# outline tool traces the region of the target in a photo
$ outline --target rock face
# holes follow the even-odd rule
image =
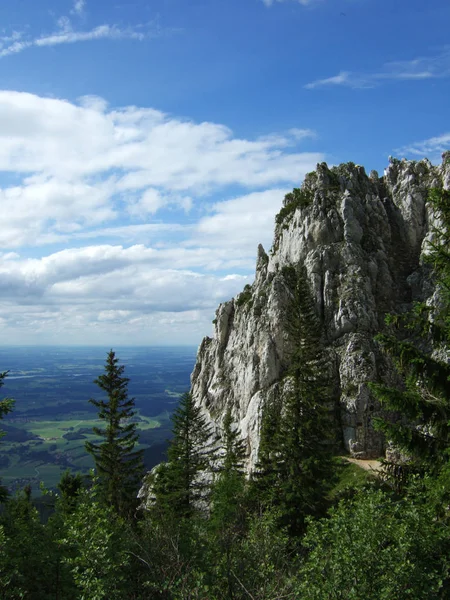
[[[323,327],[323,344],[328,350],[335,393],[335,425],[342,445],[355,457],[366,458],[378,457],[384,453],[384,441],[371,427],[372,416],[380,413],[380,408],[367,387],[367,383],[380,377],[388,381],[393,377],[392,367],[378,351],[373,337],[383,326],[386,313],[407,310],[413,301],[426,299],[434,291],[427,277],[427,267],[420,262],[432,218],[426,202],[428,189],[438,186],[450,187],[450,152],[443,155],[443,164],[436,168],[427,159],[418,162],[392,159],[382,178],[373,170],[368,177],[363,167],[348,163],[329,169],[325,163],[317,165],[316,171],[307,175],[300,189],[286,196],[283,207],[277,216],[273,246],[268,254],[259,245],[254,283],[234,298],[220,305],[216,312],[214,338],[205,337],[199,348],[196,365],[191,378],[193,396],[219,434],[226,409],[230,405],[237,426],[247,445],[249,471],[254,467],[257,457],[262,409],[272,396],[283,393],[283,377],[289,366],[294,340],[290,339],[287,326],[292,295],[286,274],[289,267],[304,267]]]

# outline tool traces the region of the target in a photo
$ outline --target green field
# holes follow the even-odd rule
[[[19,347],[0,347],[0,372],[8,371],[0,396],[15,398],[14,410],[0,421],[0,429],[7,433],[0,440],[0,480],[12,492],[30,484],[34,494],[38,494],[41,480],[47,488],[55,488],[65,470],[87,474],[93,465],[92,457],[85,452],[85,442],[97,440],[92,431],[93,426],[102,427],[102,422],[96,418],[97,412],[88,399],[98,399],[102,393],[94,381],[104,370],[106,355],[110,348],[66,346],[40,347],[23,346]],[[135,421],[138,429],[140,446],[144,451],[145,468],[149,469],[165,458],[168,440],[171,436],[170,416],[178,403],[179,396],[189,388],[190,375],[195,362],[196,347],[138,347],[122,346],[115,350],[129,380],[128,393],[135,403]]]
[[[85,474],[94,466],[92,458],[85,450],[85,441],[100,441],[92,432],[93,426],[104,428],[104,422],[99,419],[93,419],[90,413],[83,415],[78,413],[60,420],[51,420],[29,419],[21,417],[9,420],[9,424],[29,435],[31,439],[24,441],[16,441],[8,440],[8,434],[3,438],[1,446],[2,462],[0,466],[0,480],[12,491],[30,483],[34,493],[38,493],[40,481],[44,481],[47,488],[55,488],[66,468]],[[167,412],[158,417],[141,416],[138,411],[135,418],[142,443],[138,448],[149,449],[152,441],[148,433],[159,428],[168,436],[168,426],[170,418]],[[66,439],[72,437],[78,439]]]

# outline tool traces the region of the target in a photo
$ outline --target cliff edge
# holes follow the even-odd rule
[[[214,338],[205,337],[199,347],[196,364],[191,377],[192,393],[219,435],[224,414],[229,406],[248,451],[248,469],[253,470],[257,457],[261,416],[264,405],[275,395],[283,393],[283,377],[289,367],[295,341],[290,338],[288,325],[290,306],[292,301],[290,268],[303,268],[306,272],[323,330],[323,343],[330,357],[330,369],[334,390],[334,419],[337,440],[353,456],[359,458],[380,457],[384,451],[384,440],[371,426],[372,417],[380,413],[380,408],[367,387],[367,383],[381,378],[389,382],[395,375],[389,361],[379,353],[373,337],[382,329],[386,313],[407,311],[415,300],[424,300],[434,294],[427,267],[421,260],[433,217],[426,202],[429,188],[438,187],[450,188],[450,152],[446,152],[441,166],[433,166],[428,160],[414,161],[392,159],[382,178],[374,170],[368,176],[363,167],[349,163],[330,168],[324,163],[318,164],[316,170],[306,176],[302,186],[286,196],[276,220],[273,245],[268,255],[260,244],[258,248],[255,281],[234,298],[218,306],[214,323]]]

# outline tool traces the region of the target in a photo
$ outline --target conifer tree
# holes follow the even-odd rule
[[[213,528],[222,529],[229,527],[235,528],[238,520],[242,518],[243,508],[246,484],[244,464],[246,454],[244,441],[239,436],[237,429],[233,425],[231,410],[227,409],[223,421],[222,444],[223,453],[217,475],[213,486],[211,500],[211,520]]]
[[[0,401],[0,419],[7,415],[8,413],[12,411],[14,405],[14,401],[10,398],[5,398]],[[7,496],[7,489],[0,484],[0,502],[4,501]],[[0,373],[0,389],[4,383],[4,379],[6,378],[8,371]],[[0,438],[2,438],[5,434],[0,428]]]
[[[450,191],[433,189],[428,199],[440,224],[432,229],[433,240],[429,245],[429,252],[426,260],[431,264],[438,289],[438,302],[436,306],[419,303],[406,315],[389,315],[387,319],[388,330],[376,338],[386,353],[391,356],[403,381],[403,386],[393,387],[372,383],[371,388],[386,409],[397,416],[388,420],[377,419],[375,424],[395,446],[404,452],[408,463],[401,471],[394,465],[389,465],[395,477],[404,476],[406,471],[438,470],[447,459],[450,446],[450,366],[449,362],[450,342]],[[438,353],[432,353],[433,344]]]
[[[215,458],[215,452],[212,442],[212,431],[205,418],[201,413],[201,409],[195,402],[190,392],[183,395],[177,408],[172,416],[173,430],[173,438],[170,443],[168,451],[168,461],[157,468],[151,484],[155,498],[157,508],[170,512],[180,517],[188,517],[194,513],[198,505],[199,501],[206,500],[210,485],[211,468]]]
[[[246,455],[244,442],[239,436],[237,429],[233,427],[233,423],[231,410],[229,407],[225,414],[223,422],[223,428],[222,443],[224,454],[221,470],[222,474],[228,474],[234,471],[243,475],[243,467]]]
[[[331,481],[332,466],[331,421],[329,414],[331,396],[329,370],[327,358],[322,348],[320,322],[316,314],[305,271],[296,272],[294,268],[285,268],[285,279],[289,289],[293,290],[288,332],[294,347],[290,368],[285,379],[282,405],[281,398],[266,410],[266,414],[263,418],[257,487],[262,491],[264,501],[279,506],[281,513],[281,523],[288,526],[291,534],[299,534],[303,531],[305,515],[318,514],[323,510],[326,491]]]
[[[257,500],[265,504],[271,503],[274,492],[278,485],[280,468],[280,463],[284,460],[280,451],[281,447],[280,436],[282,402],[283,398],[279,392],[273,397],[267,400],[262,410],[262,416],[260,432],[260,442],[256,470],[253,474],[251,481],[252,495],[255,495]]]
[[[96,400],[92,398],[88,401],[98,409],[99,419],[104,422],[105,428],[93,427],[94,433],[102,439],[101,443],[86,442],[86,449],[94,458],[100,487],[104,500],[111,505],[122,516],[128,515],[136,505],[136,497],[143,473],[143,450],[133,450],[138,442],[137,425],[131,419],[135,415],[134,406],[134,398],[128,398],[128,378],[123,376],[124,366],[119,366],[115,353],[111,350],[107,355],[105,367],[105,373],[101,375],[94,381],[107,396],[107,399]]]
[[[227,598],[236,598],[235,588],[238,584],[233,573],[240,561],[239,546],[245,532],[247,516],[247,500],[246,496],[247,488],[244,470],[244,463],[246,454],[244,441],[240,437],[238,431],[233,425],[231,409],[228,408],[223,419],[222,436],[222,446],[223,454],[220,461],[219,473],[212,487],[210,507],[210,516],[208,524],[209,536],[209,563],[214,566],[211,570],[211,584],[220,587],[221,584],[226,590]]]

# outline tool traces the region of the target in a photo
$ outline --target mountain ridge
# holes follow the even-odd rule
[[[432,296],[435,290],[429,276],[429,268],[422,260],[429,239],[434,217],[427,200],[428,191],[435,187],[450,188],[450,152],[445,152],[441,166],[433,166],[429,160],[411,161],[391,158],[382,178],[373,170],[368,176],[363,167],[349,162],[329,169],[325,162],[318,164],[316,170],[306,176],[301,187],[286,195],[283,205],[275,220],[274,241],[268,254],[259,244],[254,282],[232,299],[219,305],[214,322],[214,337],[205,337],[199,348],[191,382],[193,396],[220,438],[222,420],[227,408],[231,407],[234,421],[247,446],[249,472],[254,469],[257,459],[261,418],[264,406],[284,392],[284,377],[289,367],[295,341],[290,338],[287,327],[292,288],[288,275],[289,268],[305,269],[323,331],[323,344],[329,353],[334,391],[334,422],[337,438],[350,455],[360,458],[381,457],[385,451],[385,440],[372,427],[372,417],[381,414],[381,409],[368,388],[368,382],[381,379],[389,383],[395,382],[395,371],[387,358],[381,354],[373,338],[382,329],[386,313],[407,311],[415,301],[423,301]]]

